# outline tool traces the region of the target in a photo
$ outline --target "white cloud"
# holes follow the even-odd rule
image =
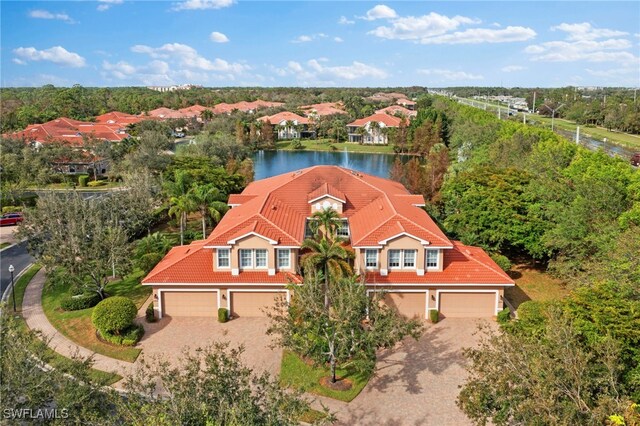
[[[455,71],[444,69],[419,69],[418,73],[423,75],[439,77],[439,81],[461,81],[480,80],[484,79],[484,76],[478,74],[474,74],[462,71]]]
[[[365,16],[361,17],[361,19],[371,21],[379,19],[389,19],[397,17],[397,13],[391,8],[385,5],[377,5],[371,9],[367,12]]]
[[[61,65],[71,67],[83,67],[87,64],[84,58],[76,53],[70,52],[60,46],[55,46],[48,49],[38,50],[33,47],[19,47],[12,52],[24,62],[33,61],[49,61]]]
[[[169,43],[157,48],[144,45],[132,45],[131,52],[147,54],[154,59],[167,59],[172,61],[184,68],[206,71],[217,72],[223,72],[231,74],[238,74],[251,69],[247,65],[239,63],[231,63],[225,60],[217,58],[210,60],[203,57],[193,48],[187,45],[179,43]]]
[[[328,59],[324,58],[310,59],[305,64],[295,61],[289,61],[286,67],[282,68],[270,67],[279,77],[294,76],[300,85],[314,85],[321,84],[328,85],[345,84],[345,80],[350,82],[365,78],[380,80],[388,77],[387,72],[374,66],[355,61],[348,65],[336,66],[327,66]]]
[[[315,40],[328,37],[328,35],[324,33],[315,33],[317,34],[305,35],[301,35],[297,37],[290,42],[294,43],[306,43]]]
[[[340,37],[334,37],[334,41],[338,43],[342,43],[344,40]]]
[[[445,34],[456,29],[463,24],[472,24],[478,21],[467,17],[459,16],[455,16],[451,18],[431,11],[430,14],[417,17],[412,16],[402,17],[392,20],[391,25],[378,27],[368,33],[378,37],[387,39],[404,40],[419,40]]]
[[[594,76],[603,77],[619,76],[624,75],[636,73],[639,71],[634,68],[628,67],[626,68],[618,68],[603,70],[598,70],[586,69],[587,73]]]
[[[125,61],[121,61],[116,63],[111,63],[105,60],[102,65],[103,70],[102,74],[106,79],[114,78],[118,80],[127,80],[132,81],[146,85],[157,85],[174,84],[173,78],[169,75],[171,71],[168,63],[161,61],[155,60],[143,66],[134,66]]]
[[[228,37],[224,34],[220,32],[215,31],[210,34],[210,40],[216,43],[225,43],[229,42],[229,41]]]
[[[354,20],[350,20],[345,16],[341,16],[338,21],[338,24],[345,25],[355,24],[355,22]]]
[[[521,71],[526,69],[526,67],[518,65],[509,65],[501,68],[501,71],[506,72],[508,73],[513,72]]]
[[[185,0],[185,1],[174,3],[172,10],[176,11],[189,10],[198,10],[219,9],[228,7],[234,4],[235,0]]]
[[[100,4],[97,6],[97,10],[101,12],[105,11],[111,8],[111,6],[121,4],[125,1],[123,0],[97,0]]]
[[[13,58],[12,61],[13,62],[19,65],[25,65],[28,63],[22,60],[17,58]]]
[[[616,62],[622,66],[636,64],[640,65],[640,58],[629,51],[633,47],[633,43],[625,38],[614,38],[623,36],[629,33],[609,29],[595,28],[588,23],[571,24],[563,23],[551,29],[563,32],[567,35],[564,40],[552,41],[527,46],[523,52],[530,54],[533,61],[554,62],[572,62],[576,61],[597,62]]]
[[[509,26],[503,29],[492,29],[478,28],[432,37],[425,38],[421,39],[420,43],[425,44],[469,44],[492,43],[498,43],[524,41],[534,38],[536,36],[536,32],[530,28],[522,27],[515,27]]]
[[[46,10],[39,9],[37,10],[33,10],[29,12],[28,16],[32,18],[38,19],[42,19],[59,20],[69,23],[73,23],[75,22],[68,14],[64,13],[53,13]]]

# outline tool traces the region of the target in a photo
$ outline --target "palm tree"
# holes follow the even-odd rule
[[[205,123],[213,119],[214,114],[213,113],[210,109],[206,109],[201,112],[201,117]]]
[[[371,121],[369,124],[369,131],[371,134],[373,141],[373,143],[377,143],[375,139],[379,136],[379,132],[381,128],[380,123],[376,121]]]
[[[194,185],[188,194],[197,209],[201,215],[203,239],[206,239],[206,217],[210,216],[217,224],[228,209],[227,204],[222,201],[223,195],[218,188],[211,184],[204,185]]]
[[[311,230],[318,240],[320,228],[322,228],[324,233],[323,237],[333,241],[336,240],[337,232],[341,220],[339,214],[334,210],[329,208],[317,211],[313,214],[309,224]]]
[[[292,139],[295,134],[295,124],[293,120],[287,120],[285,126],[287,138],[288,138],[291,136]]]
[[[348,261],[352,257],[352,253],[341,245],[341,241],[323,238],[319,241],[312,239],[306,239],[300,248],[309,250],[301,258],[301,263],[307,272],[311,274],[318,270],[322,271],[323,283],[323,289],[325,300],[325,309],[329,310],[330,305],[329,294],[329,287],[333,280],[337,280],[352,273],[352,269]]]
[[[170,204],[171,206],[168,212],[169,216],[175,216],[180,223],[180,244],[184,246],[184,230],[186,226],[187,219],[187,215],[192,212],[196,210],[196,206],[188,194],[185,194],[180,196],[174,196],[170,198]]]

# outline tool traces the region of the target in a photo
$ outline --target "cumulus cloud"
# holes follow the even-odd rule
[[[371,21],[379,19],[389,19],[397,17],[397,13],[391,8],[385,5],[377,5],[371,9],[367,12],[365,16],[361,17],[361,19]]]
[[[145,65],[139,66],[135,66],[125,61],[121,61],[116,63],[111,63],[105,60],[102,65],[103,72],[102,76],[109,79],[114,78],[118,80],[126,80],[138,82],[147,85],[157,85],[174,84],[173,78],[169,75],[171,71],[168,63],[158,60],[154,60]]]
[[[66,49],[60,46],[55,46],[48,49],[38,50],[33,47],[19,47],[13,51],[18,58],[18,60],[23,62],[36,61],[49,61],[60,65],[77,68],[86,66],[86,62],[84,58],[76,53],[67,51]]]
[[[285,68],[280,68],[272,67],[273,71],[280,77],[292,76],[302,85],[324,84],[329,85],[344,84],[345,80],[351,82],[365,78],[380,80],[388,77],[388,73],[377,67],[356,61],[353,61],[350,65],[334,66],[325,65],[330,61],[325,58],[312,59],[303,64],[296,61],[289,61]]]
[[[517,26],[517,27],[509,26],[503,29],[494,29],[478,28],[431,37],[421,39],[419,43],[426,44],[469,44],[492,43],[498,43],[524,41],[534,38],[537,32],[529,28]]]
[[[353,20],[348,19],[346,16],[341,16],[338,21],[338,24],[345,25],[355,24],[355,21]]]
[[[219,9],[228,7],[234,4],[235,0],[185,0],[185,1],[174,3],[172,10],[176,11],[189,10],[204,10]]]
[[[215,31],[210,34],[210,40],[216,43],[225,43],[229,42],[229,41],[228,37],[224,34],[220,32]]]
[[[344,40],[340,37],[334,37],[334,41],[338,43],[342,43]]]
[[[513,72],[521,71],[526,69],[526,67],[518,65],[509,65],[501,68],[501,71],[506,72],[508,73]]]
[[[474,74],[462,71],[454,71],[446,69],[421,69],[417,72],[423,75],[432,76],[436,77],[436,80],[443,81],[461,81],[480,80],[484,79],[484,76],[478,74]]]
[[[64,13],[53,13],[46,10],[39,9],[37,10],[33,10],[29,12],[28,16],[32,18],[38,19],[42,19],[59,20],[69,23],[73,23],[75,22],[68,14]]]
[[[155,59],[163,59],[174,63],[182,69],[196,70],[210,72],[226,73],[230,75],[243,73],[251,68],[247,65],[239,63],[232,63],[222,59],[217,58],[210,60],[198,54],[196,50],[190,46],[179,43],[169,43],[156,48],[145,45],[135,45],[131,47],[131,52],[146,54]]]
[[[328,37],[326,34],[322,33],[318,33],[314,34],[306,35],[301,35],[297,37],[290,42],[294,43],[304,43],[311,42],[311,41]]]
[[[566,34],[564,39],[526,46],[524,52],[530,54],[533,61],[554,62],[572,62],[576,61],[597,62],[617,62],[623,65],[635,64],[639,63],[639,58],[629,51],[634,46],[630,40],[621,37],[629,34],[625,32],[601,28],[594,28],[590,23],[583,23],[571,24],[563,23],[552,28],[555,31],[560,31]]]
[[[122,4],[125,0],[98,0],[99,4],[96,9],[101,12],[108,10],[114,5]]]
[[[22,60],[17,58],[13,58],[12,61],[13,62],[19,65],[25,65],[28,63]]]

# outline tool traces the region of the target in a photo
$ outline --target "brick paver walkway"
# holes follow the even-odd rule
[[[85,358],[92,356],[94,362],[93,367],[97,369],[109,372],[113,372],[123,376],[132,371],[133,364],[123,361],[118,360],[95,353],[83,347],[77,345],[57,331],[49,321],[43,310],[41,302],[41,296],[45,280],[45,272],[42,268],[34,277],[26,288],[22,306],[22,314],[25,319],[27,324],[31,329],[40,331],[46,339],[50,339],[48,344],[53,350],[66,357],[70,358],[74,356],[78,356]]]

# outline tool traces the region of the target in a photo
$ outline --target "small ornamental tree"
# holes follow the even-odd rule
[[[100,331],[104,331],[108,333],[118,334],[129,327],[133,322],[137,313],[137,309],[133,301],[126,297],[118,296],[114,296],[101,301],[94,309],[92,315],[92,321],[95,327]]]

